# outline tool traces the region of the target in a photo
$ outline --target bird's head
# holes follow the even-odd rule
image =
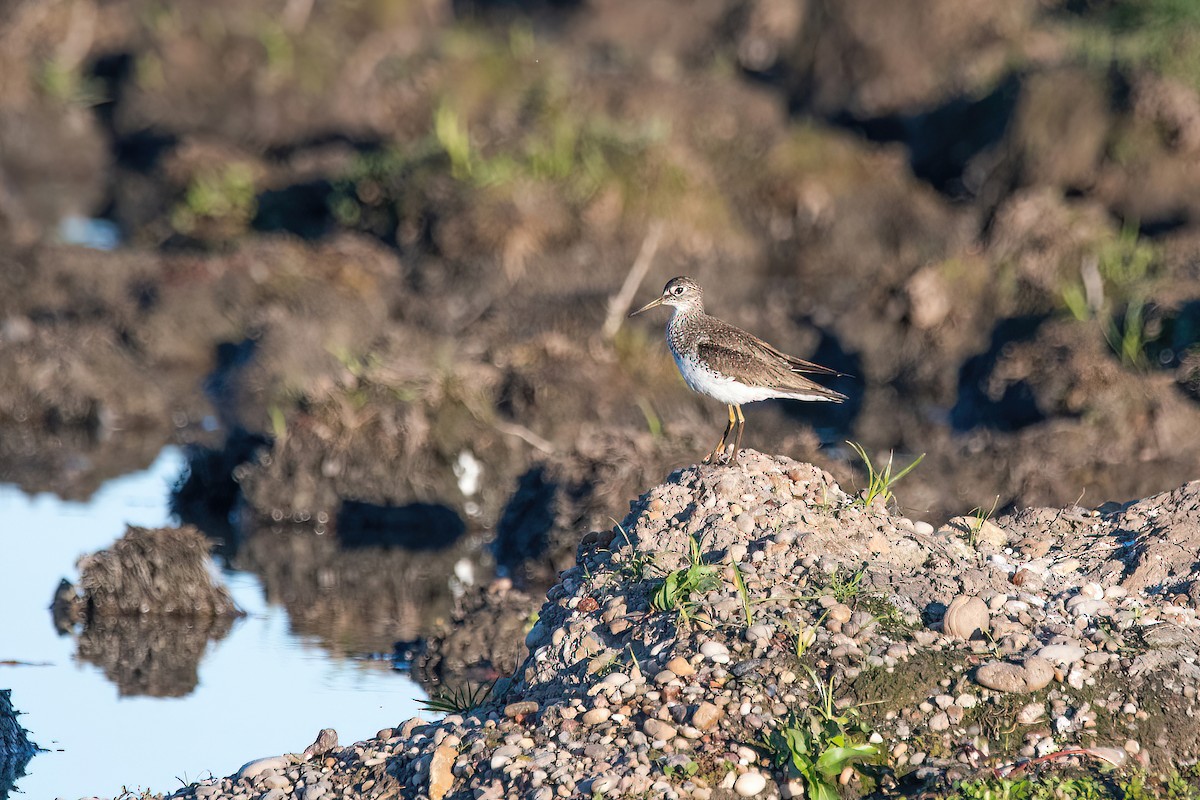
[[[661,296],[629,315],[634,316],[657,306],[662,305],[672,306],[679,310],[703,311],[703,290],[695,280],[685,276],[680,276],[672,279],[665,285]]]

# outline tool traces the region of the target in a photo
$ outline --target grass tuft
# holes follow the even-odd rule
[[[802,714],[793,711],[781,722],[779,727],[766,736],[763,743],[770,759],[776,768],[786,771],[789,777],[803,779],[810,800],[840,800],[838,776],[848,767],[861,772],[861,765],[881,755],[878,747],[866,741],[871,729],[860,717],[857,708],[838,709],[834,697],[833,677],[823,684],[811,670],[810,675],[818,694],[817,701]]]
[[[877,469],[862,446],[854,442],[846,441],[863,462],[868,472],[868,486],[862,490],[857,502],[864,507],[870,507],[876,500],[880,500],[885,506],[893,499],[892,486],[919,465],[925,456],[924,452],[912,462],[898,472],[893,472],[893,453],[889,453],[889,459],[882,469]]]
[[[704,563],[698,541],[694,535],[689,535],[689,564],[684,567],[667,574],[652,594],[652,608],[657,611],[675,611],[687,622],[697,605],[692,596],[704,594],[719,588],[720,583],[715,566]]]
[[[437,694],[419,702],[422,709],[429,712],[451,714],[465,714],[481,706],[489,698],[496,682],[483,684],[473,687],[469,684],[462,687],[442,691]]]

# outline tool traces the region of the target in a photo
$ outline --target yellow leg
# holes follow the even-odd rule
[[[742,435],[744,430],[745,420],[740,405],[735,406],[738,423],[736,438],[731,458],[731,463],[737,463],[738,455],[741,448]]]
[[[719,442],[709,454],[703,459],[703,463],[710,463],[718,459],[718,454],[724,450],[727,437],[732,430],[735,424],[734,405],[727,405],[728,413],[729,417],[727,426],[724,431]]]

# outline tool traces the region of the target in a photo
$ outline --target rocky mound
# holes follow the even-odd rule
[[[1197,536],[1193,498],[1200,483],[1123,508],[1037,510],[995,520],[961,518],[937,531],[842,489],[827,473],[810,465],[746,450],[739,466],[680,469],[639,499],[619,527],[583,536],[576,566],[562,573],[524,641],[531,652],[515,673],[481,697],[454,699],[462,708],[433,723],[415,719],[313,763],[287,756],[250,765],[236,776],[187,787],[173,797],[323,797],[534,798],[656,795],[697,798],[943,792],[955,781],[991,773],[1021,759],[1114,764],[1127,771],[1151,768],[1166,773],[1200,754],[1200,730],[1194,722],[1200,628],[1187,593],[1173,593],[1196,567],[1196,550],[1166,554],[1163,543]]]
[[[55,595],[51,611],[59,631],[77,633],[77,657],[100,666],[117,686],[121,695],[186,696],[198,683],[197,667],[211,640],[219,640],[229,632],[234,618],[241,615],[226,587],[215,579],[217,571],[209,555],[210,541],[194,527],[148,529],[130,526],[125,535],[110,547],[79,559],[80,577],[78,587],[63,579]]]

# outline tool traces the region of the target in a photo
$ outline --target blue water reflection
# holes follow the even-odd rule
[[[15,796],[35,799],[117,795],[123,788],[168,791],[213,772],[227,774],[252,757],[301,751],[324,726],[336,728],[343,743],[363,739],[416,713],[421,690],[408,678],[379,663],[334,659],[312,640],[292,634],[284,609],[266,604],[256,575],[230,571],[224,574],[238,605],[248,613],[226,638],[211,644],[199,668],[199,687],[184,698],[122,697],[97,666],[76,661],[73,637],[56,635],[47,606],[60,577],[76,577],[74,562],[80,555],[108,546],[130,524],[153,527],[169,524],[168,488],[185,467],[182,452],[171,447],[147,470],[109,482],[88,503],[69,503],[47,495],[29,497],[13,486],[0,486],[3,573],[0,579],[0,661],[16,660],[33,666],[0,666],[0,688],[12,688],[14,705],[26,714],[20,719],[38,745],[51,751],[34,756]]]

